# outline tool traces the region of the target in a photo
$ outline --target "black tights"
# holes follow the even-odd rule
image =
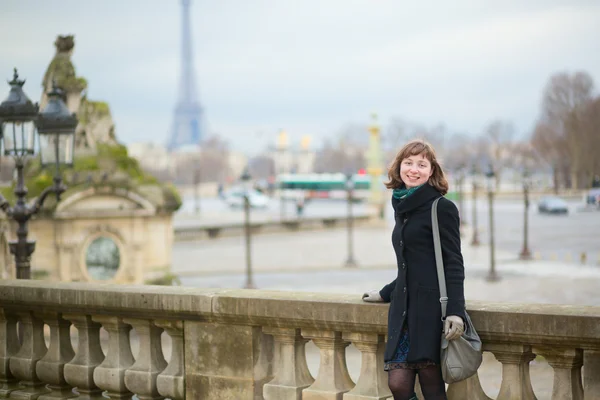
[[[425,400],[447,400],[445,389],[445,385],[442,376],[441,370],[439,365],[433,365],[418,370],[412,369],[393,369],[388,372],[388,384],[393,396],[393,400],[410,400],[414,394],[414,388],[417,372],[419,376],[419,381]]]

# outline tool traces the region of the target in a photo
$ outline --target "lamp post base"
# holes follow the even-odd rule
[[[257,288],[255,284],[254,285],[253,281],[246,281],[245,286],[244,284],[244,289],[255,289]]]
[[[520,253],[519,255],[519,259],[522,260],[532,260],[533,258],[532,254],[531,253],[528,248],[524,248]]]
[[[9,243],[9,247],[10,253],[14,255],[15,260],[16,272],[16,279],[31,279],[31,268],[30,264],[31,256],[35,250],[36,242],[24,239],[22,240],[12,241]]]
[[[355,261],[353,257],[349,257],[346,261],[344,265],[344,267],[354,268],[358,267],[358,263]]]
[[[486,277],[486,280],[489,282],[496,282],[500,281],[500,276],[494,271],[490,271]]]

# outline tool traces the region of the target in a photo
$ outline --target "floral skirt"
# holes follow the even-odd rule
[[[427,360],[416,362],[409,362],[407,361],[410,345],[408,326],[407,323],[404,323],[399,341],[393,359],[385,363],[384,368],[385,371],[396,369],[421,369],[433,365],[437,365],[432,361]]]

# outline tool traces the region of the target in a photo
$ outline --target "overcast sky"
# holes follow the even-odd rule
[[[512,121],[521,135],[530,131],[537,116],[542,90],[551,74],[562,71],[586,70],[600,86],[600,0],[462,0],[414,1],[392,0],[192,0],[192,32],[198,90],[209,130],[227,138],[235,149],[253,154],[274,141],[280,128],[287,130],[294,144],[304,135],[313,135],[315,146],[348,123],[366,123],[371,112],[377,112],[384,127],[392,118],[401,118],[431,126],[443,122],[450,131],[478,135],[490,120],[500,118]],[[62,0],[58,1],[2,0],[0,4],[0,78],[11,78],[14,65],[27,80],[25,90],[32,99],[39,99],[43,74],[55,53],[53,43],[57,34],[75,34],[73,61],[78,73],[89,81],[88,98],[109,102],[115,120],[118,139],[126,144],[143,141],[166,143],[176,101],[180,67],[181,7],[179,0]],[[8,91],[8,84],[0,90],[2,100]]]

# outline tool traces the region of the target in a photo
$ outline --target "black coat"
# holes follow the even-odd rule
[[[407,362],[415,362],[429,360],[440,363],[440,341],[443,325],[441,320],[440,295],[438,283],[432,231],[431,210],[433,201],[442,195],[433,187],[426,183],[404,200],[392,199],[396,224],[392,233],[392,242],[396,254],[398,270],[397,278],[381,290],[380,294],[386,303],[391,301],[388,318],[388,337],[384,360],[389,362],[394,356],[403,325],[407,319],[410,343]],[[448,298],[447,315],[457,315],[465,319],[464,281],[464,269],[460,241],[458,210],[452,201],[442,197],[438,204],[438,217]]]

